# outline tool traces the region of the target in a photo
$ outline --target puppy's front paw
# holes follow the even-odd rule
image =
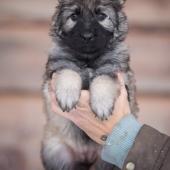
[[[81,76],[80,78],[79,74],[74,71],[66,69],[64,70],[63,70],[57,74],[56,83],[55,82],[56,90],[56,95],[57,101],[59,105],[63,111],[67,111],[68,112],[75,107],[79,99],[82,85]]]
[[[90,88],[90,92],[91,96],[90,100],[91,100],[90,104],[93,111],[101,120],[106,119],[112,114],[115,101],[117,96],[118,96],[119,92],[118,87],[119,87],[117,81],[116,81],[110,77],[106,75],[103,75],[98,77],[93,80],[91,85]]]

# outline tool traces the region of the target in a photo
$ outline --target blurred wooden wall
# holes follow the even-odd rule
[[[43,109],[41,92],[42,77],[50,43],[51,42],[48,34],[50,19],[53,12],[57,0],[11,0],[1,0],[0,3],[0,170],[31,170],[42,170],[39,153],[40,151],[40,143],[43,127],[45,120],[43,113]],[[140,110],[139,119],[142,123],[146,123],[153,126],[170,135],[170,45],[170,0],[128,0],[125,9],[129,18],[130,31],[127,40],[131,54],[131,65],[136,74],[138,93],[138,97]]]

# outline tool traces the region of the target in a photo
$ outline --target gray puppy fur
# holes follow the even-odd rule
[[[120,71],[123,72],[127,90],[131,111],[135,115],[138,109],[135,95],[136,91],[134,75],[130,68],[129,61],[129,55],[127,47],[124,43],[128,30],[127,18],[122,10],[124,4],[124,0],[59,0],[57,8],[52,20],[51,35],[55,46],[51,49],[46,67],[43,89],[47,116],[47,122],[45,129],[44,138],[42,144],[42,159],[46,170],[84,170],[88,169],[105,170],[113,170],[113,166],[106,163],[100,159],[100,155],[101,147],[93,141],[82,131],[71,122],[53,112],[51,108],[49,92],[50,86],[49,88],[53,73],[57,73],[56,84],[56,98],[59,105],[63,111],[69,111],[75,107],[79,99],[81,90],[85,89],[90,91],[90,103],[92,111],[101,119],[107,119],[112,113],[114,107],[114,103],[119,94],[120,84],[118,83],[116,73]]]

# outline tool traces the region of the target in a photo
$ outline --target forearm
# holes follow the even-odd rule
[[[103,147],[102,154],[102,159],[115,165],[119,167],[120,168],[122,168],[125,160],[127,156],[129,151],[132,146],[139,131],[141,127],[141,126],[132,115],[127,115],[115,126],[112,132],[108,137],[105,146]]]
[[[165,170],[170,169],[170,142],[169,137],[165,135],[146,125],[142,126],[134,119],[130,116],[126,116],[113,130],[111,134],[108,138],[106,144],[103,149],[102,153],[102,157],[104,160],[116,165],[120,168],[124,170],[130,169],[131,168],[133,170],[133,168],[138,170],[149,169],[160,170],[161,166],[163,166],[161,170]]]
[[[140,170],[146,169],[161,170],[169,170],[170,168],[170,140],[168,136],[164,134],[163,134],[156,130],[146,125],[144,125],[139,132],[134,143],[132,148],[130,150],[124,164],[123,170],[125,170],[128,163],[131,162],[135,165],[135,169]]]

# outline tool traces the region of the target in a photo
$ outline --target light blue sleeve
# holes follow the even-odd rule
[[[133,115],[129,115],[127,116],[126,116],[116,125],[112,131],[112,132],[108,137],[104,146],[102,150],[101,156],[103,160],[110,163],[115,165],[120,168],[122,168],[125,160],[128,154],[128,153],[132,146],[138,133],[142,126],[139,123],[135,118]]]

